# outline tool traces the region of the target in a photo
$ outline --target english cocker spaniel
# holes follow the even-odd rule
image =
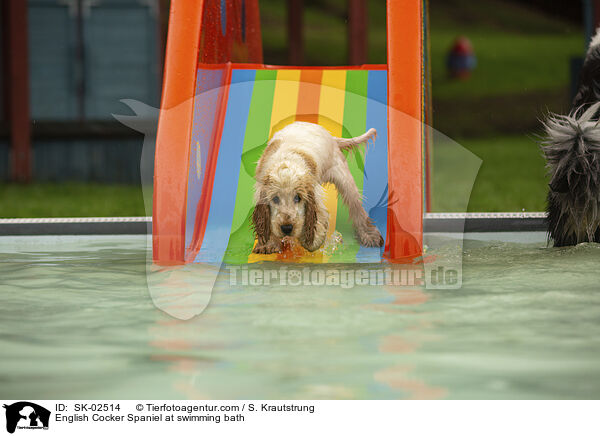
[[[327,235],[329,214],[324,204],[324,191],[322,184],[330,182],[335,185],[349,211],[359,243],[367,247],[383,247],[384,240],[362,206],[360,193],[355,183],[342,150],[352,149],[376,137],[376,129],[371,129],[359,137],[347,139],[334,137],[324,128],[315,124],[304,122],[295,122],[275,133],[265,149],[257,165],[255,181],[255,206],[252,217],[254,230],[258,240],[253,253],[268,254],[281,251],[283,239],[289,237],[297,238],[305,249],[312,252],[320,248],[324,243]]]

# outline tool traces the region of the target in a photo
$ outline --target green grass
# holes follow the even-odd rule
[[[445,68],[446,53],[457,35],[455,31],[432,31],[431,39],[432,77],[434,99],[471,99],[510,94],[525,94],[568,87],[570,76],[569,62],[571,58],[582,54],[582,37],[579,33],[567,34],[511,34],[500,31],[469,31],[468,35],[476,50],[478,64],[471,78],[465,81],[448,79]]]
[[[541,211],[545,209],[545,199],[547,191],[544,162],[535,139],[524,136],[512,136],[487,139],[467,139],[456,142],[482,160],[481,166],[468,201],[468,212],[504,212]],[[467,173],[475,166],[455,149],[444,150],[444,147],[435,147],[434,154],[433,212],[457,212],[465,211],[465,195],[471,187],[468,183],[470,180]]]
[[[436,146],[434,150],[434,169],[433,212],[450,212],[465,211],[468,200],[468,212],[543,211],[547,186],[544,174],[544,163],[535,141],[522,135],[487,139],[468,139],[457,142],[462,148],[455,144],[453,149]],[[67,183],[61,184],[0,185],[0,218],[43,217],[126,216],[146,216],[141,188],[134,186]],[[483,161],[474,185],[468,173],[477,162],[470,164],[465,148]],[[473,187],[470,200],[468,194]]]
[[[76,183],[54,184],[36,184],[27,185],[7,184],[0,185],[0,218],[47,217],[94,217],[117,216],[145,216],[144,206],[141,187],[131,185],[109,185]]]
[[[497,0],[474,1],[470,0],[432,0],[430,10],[432,77],[434,97],[440,99],[469,98],[509,94],[526,93],[567,87],[569,83],[569,61],[571,57],[582,55],[584,50],[583,31],[570,23],[545,16],[538,10],[534,10],[509,2]],[[447,79],[445,62],[448,49],[458,35],[465,35],[472,41],[479,64],[469,81],[455,81]]]

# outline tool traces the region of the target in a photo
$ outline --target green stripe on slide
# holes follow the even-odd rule
[[[253,200],[254,174],[256,163],[268,141],[277,71],[273,70],[257,70],[245,133],[237,193],[233,218],[232,231],[224,258],[225,263],[238,264],[245,264],[248,260],[248,256],[251,252],[255,240],[251,225],[251,215],[254,207]],[[234,101],[227,104],[235,104]]]
[[[362,70],[347,70],[343,126],[343,137],[348,138],[358,136],[364,133],[366,129],[368,81],[368,71]],[[329,260],[330,263],[354,263],[360,246],[356,238],[349,216],[348,209],[340,196],[338,203],[336,223],[336,230],[342,234],[343,243],[333,254]],[[351,152],[345,152],[350,171],[359,190],[362,194],[364,178],[364,160],[363,156],[364,146],[358,150]]]

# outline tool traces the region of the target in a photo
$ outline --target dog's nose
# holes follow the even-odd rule
[[[285,224],[280,226],[282,232],[286,235],[290,235],[293,229],[293,225],[289,224]]]

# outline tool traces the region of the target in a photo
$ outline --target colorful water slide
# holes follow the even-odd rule
[[[246,263],[266,261],[333,263],[413,262],[421,255],[424,184],[424,102],[423,8],[421,0],[388,0],[388,65],[367,65],[355,67],[280,67],[263,65],[257,0],[172,0],[162,101],[156,145],[153,216],[153,258],[157,264],[200,263]],[[273,133],[295,121],[317,122],[337,137],[354,137],[373,127],[378,131],[377,141],[346,155],[354,180],[363,194],[363,206],[386,240],[385,248],[364,248],[356,241],[346,208],[333,185],[325,185],[326,203],[329,213],[329,237],[323,248],[311,253],[293,243],[281,253],[266,255],[252,254],[255,239],[250,223],[253,206],[253,188],[256,163]]]

